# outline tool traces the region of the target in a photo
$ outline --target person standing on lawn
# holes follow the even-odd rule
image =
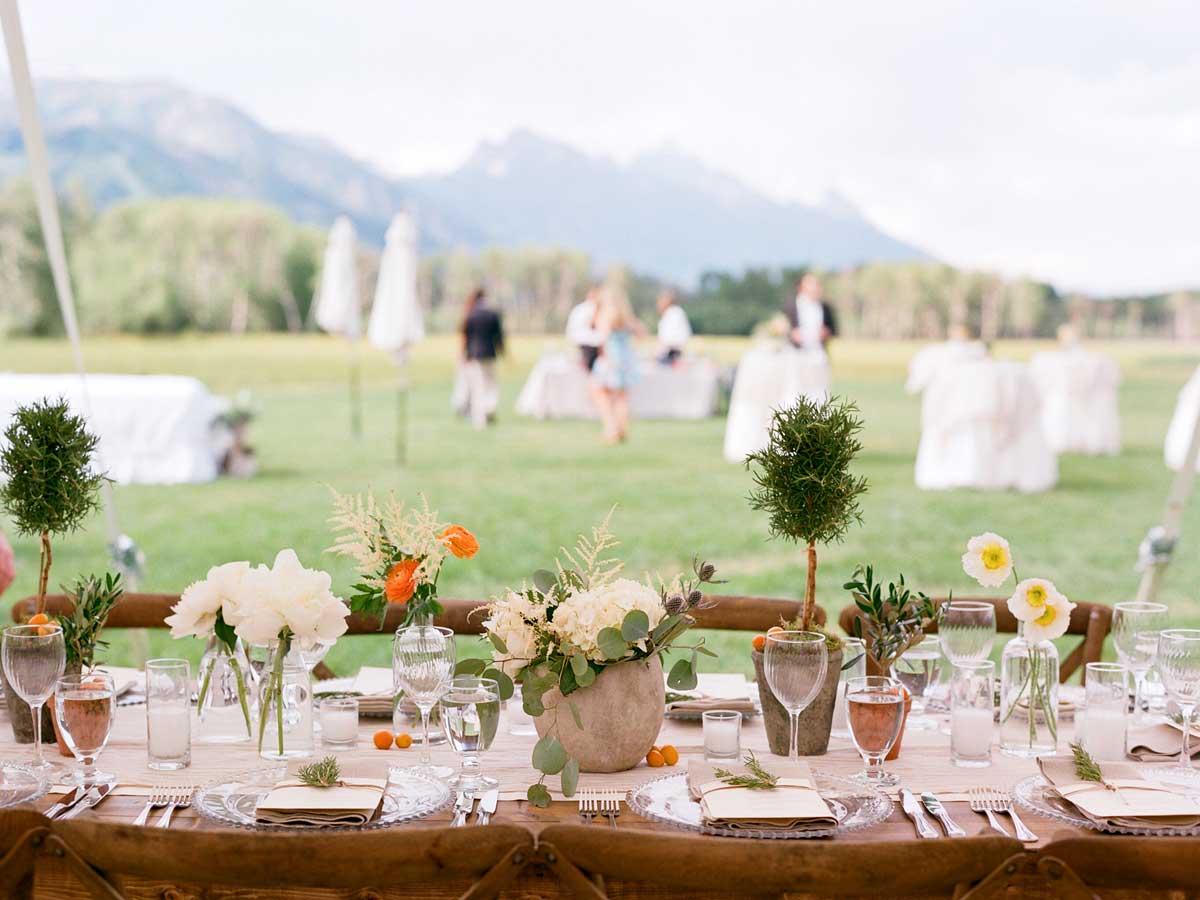
[[[476,429],[482,429],[494,421],[498,402],[498,390],[494,370],[496,358],[504,352],[504,339],[501,314],[487,303],[485,291],[478,287],[468,298],[460,328],[462,340],[463,378],[465,385],[465,396],[462,409]]]

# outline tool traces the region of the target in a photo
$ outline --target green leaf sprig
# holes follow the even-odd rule
[[[331,755],[319,761],[300,768],[297,773],[297,778],[306,785],[314,787],[342,786],[340,765],[335,757]]]
[[[1079,742],[1073,742],[1068,745],[1072,751],[1075,774],[1083,781],[1094,782],[1101,784],[1108,790],[1117,792],[1118,788],[1104,779],[1100,765]]]
[[[757,759],[753,751],[750,751],[744,759],[745,764],[750,773],[738,775],[726,769],[716,769],[714,773],[718,779],[728,785],[746,788],[750,790],[771,790],[776,788],[779,777],[767,771]]]
[[[107,649],[107,643],[101,640],[99,636],[113,608],[123,594],[120,574],[107,573],[102,579],[94,575],[79,579],[70,594],[75,605],[70,615],[60,615],[55,618],[62,628],[67,662],[77,664],[86,672],[94,668],[97,649]]]

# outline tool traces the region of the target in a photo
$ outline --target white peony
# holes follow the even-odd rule
[[[562,644],[572,645],[594,661],[601,662],[607,658],[599,649],[596,640],[600,631],[607,627],[620,628],[625,617],[631,610],[640,609],[648,615],[650,629],[654,628],[666,615],[659,594],[645,584],[628,579],[618,579],[594,589],[573,594],[556,607],[550,629]],[[644,640],[637,645],[644,649]]]
[[[1004,538],[996,534],[988,532],[971,538],[968,543],[967,551],[962,557],[962,564],[965,572],[986,587],[995,587],[1001,585],[1011,575],[1013,566],[1010,546]]]
[[[331,592],[331,577],[323,571],[304,568],[293,549],[279,551],[271,570],[261,565],[249,570],[242,579],[235,600],[225,611],[226,620],[243,640],[252,644],[269,644],[286,628],[306,646],[319,641],[331,644],[347,630],[348,606]]]
[[[249,562],[230,562],[210,568],[205,579],[190,585],[182,593],[179,602],[172,608],[172,614],[165,619],[165,623],[170,629],[172,638],[192,636],[206,638],[212,635],[219,611],[236,597],[243,577],[250,569]]]
[[[495,635],[504,643],[507,652],[493,651],[493,660],[508,677],[515,677],[525,665],[538,654],[539,628],[545,627],[545,605],[538,603],[532,603],[526,595],[510,591],[503,600],[492,604],[488,620],[483,623],[486,630]]]

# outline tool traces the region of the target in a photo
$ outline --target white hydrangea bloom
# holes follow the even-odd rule
[[[550,627],[561,643],[576,648],[594,661],[601,662],[606,659],[596,642],[599,632],[606,627],[619,628],[627,614],[636,609],[646,613],[651,630],[666,616],[658,593],[643,583],[622,578],[589,590],[573,594],[556,608]],[[644,641],[638,645],[644,647]]]
[[[489,618],[484,623],[485,628],[500,639],[506,647],[507,652],[493,651],[493,660],[508,677],[515,677],[526,664],[537,655],[540,634],[544,629],[546,621],[546,609],[543,604],[531,602],[525,594],[509,591],[504,599],[491,606]]]

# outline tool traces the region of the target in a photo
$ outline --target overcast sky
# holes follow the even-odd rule
[[[1082,0],[1078,2],[762,2],[725,0],[568,2],[301,2],[297,0],[99,3],[94,0],[25,0],[23,13],[34,76],[165,79],[233,101],[273,128],[321,135],[385,171],[400,174],[453,169],[478,142],[524,126],[593,153],[624,159],[667,142],[779,199],[814,200],[833,187],[884,228],[952,263],[1036,274],[1064,286],[1107,292],[1200,285],[1200,5],[1192,2]]]

